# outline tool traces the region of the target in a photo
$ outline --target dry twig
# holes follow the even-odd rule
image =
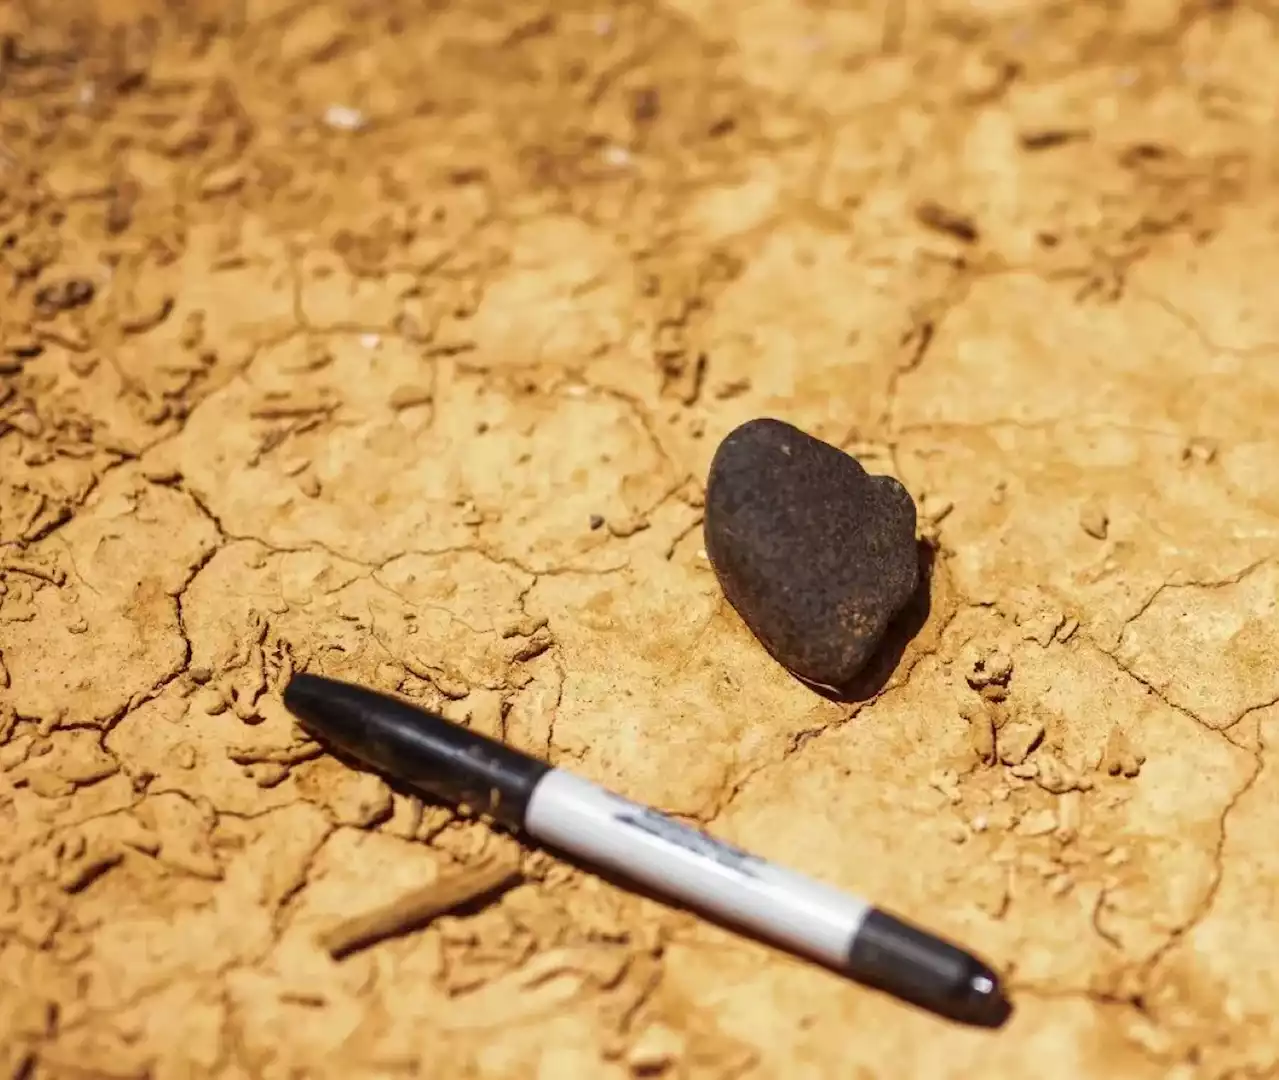
[[[318,935],[318,943],[336,959],[385,939],[425,927],[435,918],[474,900],[503,891],[522,878],[518,863],[508,859],[496,859],[444,874],[430,884],[410,891],[382,906],[339,922]]]

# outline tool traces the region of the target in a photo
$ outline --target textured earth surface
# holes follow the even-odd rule
[[[1270,3],[963,3],[852,5],[694,0],[620,6],[211,1],[162,6],[13,2],[0,8],[0,1071],[15,1077],[879,1078],[1263,1078],[1277,1074],[1277,14]],[[489,905],[333,961],[316,936],[512,843],[340,765],[297,736],[279,701],[282,680],[303,666],[400,691],[958,938],[992,959],[1011,983],[1017,1013],[1002,1032],[964,1031],[539,855],[525,856],[530,880]],[[769,660],[719,595],[699,543],[702,484],[718,438],[756,414],[784,417],[906,483],[937,546],[929,617],[878,695],[854,705],[818,698]]]

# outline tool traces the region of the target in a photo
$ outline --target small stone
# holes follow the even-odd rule
[[[1007,684],[1011,675],[1013,667],[1012,660],[1003,649],[997,648],[988,654],[983,665],[987,683]]]
[[[626,1061],[632,1073],[639,1076],[653,1075],[664,1071],[682,1056],[683,1040],[677,1032],[663,1024],[657,1023],[645,1029],[637,1038],[626,1054]]]
[[[260,788],[269,789],[277,786],[285,780],[289,774],[288,766],[279,762],[256,762],[244,767],[244,774]]]
[[[1137,777],[1146,759],[1144,754],[1135,749],[1126,733],[1120,727],[1113,727],[1107,740],[1100,764],[1102,770],[1113,776]]]
[[[1184,464],[1195,463],[1206,465],[1214,461],[1217,455],[1217,447],[1212,441],[1200,438],[1192,438],[1184,447],[1181,454],[1181,460]]]
[[[205,686],[195,697],[195,707],[200,711],[209,715],[218,715],[227,710],[229,704],[224,694],[218,689],[212,686]]]
[[[998,737],[998,751],[1000,760],[1007,765],[1014,766],[1021,765],[1039,745],[1045,734],[1044,724],[1035,716],[1020,717],[1000,730]]]
[[[649,528],[649,522],[643,518],[632,514],[625,514],[605,520],[610,534],[617,538],[627,538],[639,532]]]
[[[416,407],[428,405],[432,403],[434,396],[432,389],[426,386],[414,385],[401,385],[392,391],[389,401],[390,408],[397,412]]]
[[[1093,538],[1101,540],[1106,539],[1108,533],[1109,519],[1105,510],[1097,501],[1090,501],[1081,508],[1079,521],[1083,531]]]
[[[847,688],[876,652],[890,625],[914,596],[919,580],[915,506],[907,490],[893,477],[871,475],[851,456],[777,419],[755,419],[734,429],[716,449],[707,485],[704,526],[705,548],[725,596],[772,657],[806,682],[838,690]]]
[[[58,883],[61,889],[69,894],[79,892],[108,870],[121,862],[123,855],[119,848],[100,844],[62,868],[59,874]]]
[[[1006,651],[1000,647],[982,646],[970,641],[961,650],[960,663],[968,685],[979,693],[984,700],[997,704],[1006,699],[1014,662]]]
[[[1059,795],[1077,790],[1079,786],[1079,778],[1075,771],[1052,755],[1046,755],[1038,760],[1037,781],[1039,787],[1052,794]]]

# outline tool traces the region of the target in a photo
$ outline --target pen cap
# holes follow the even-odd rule
[[[309,733],[346,754],[430,796],[453,805],[464,804],[511,827],[520,827],[534,786],[552,767],[512,748],[401,699],[341,681],[304,673],[293,675],[284,693],[284,703]]]

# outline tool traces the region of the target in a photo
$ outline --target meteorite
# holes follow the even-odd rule
[[[705,500],[704,536],[707,554],[725,596],[773,658],[804,681],[838,692],[850,686],[875,654],[891,624],[911,600],[919,584],[920,564],[916,540],[916,508],[908,491],[893,477],[869,474],[857,459],[781,420],[760,417],[738,426],[718,446],[711,465]]]

